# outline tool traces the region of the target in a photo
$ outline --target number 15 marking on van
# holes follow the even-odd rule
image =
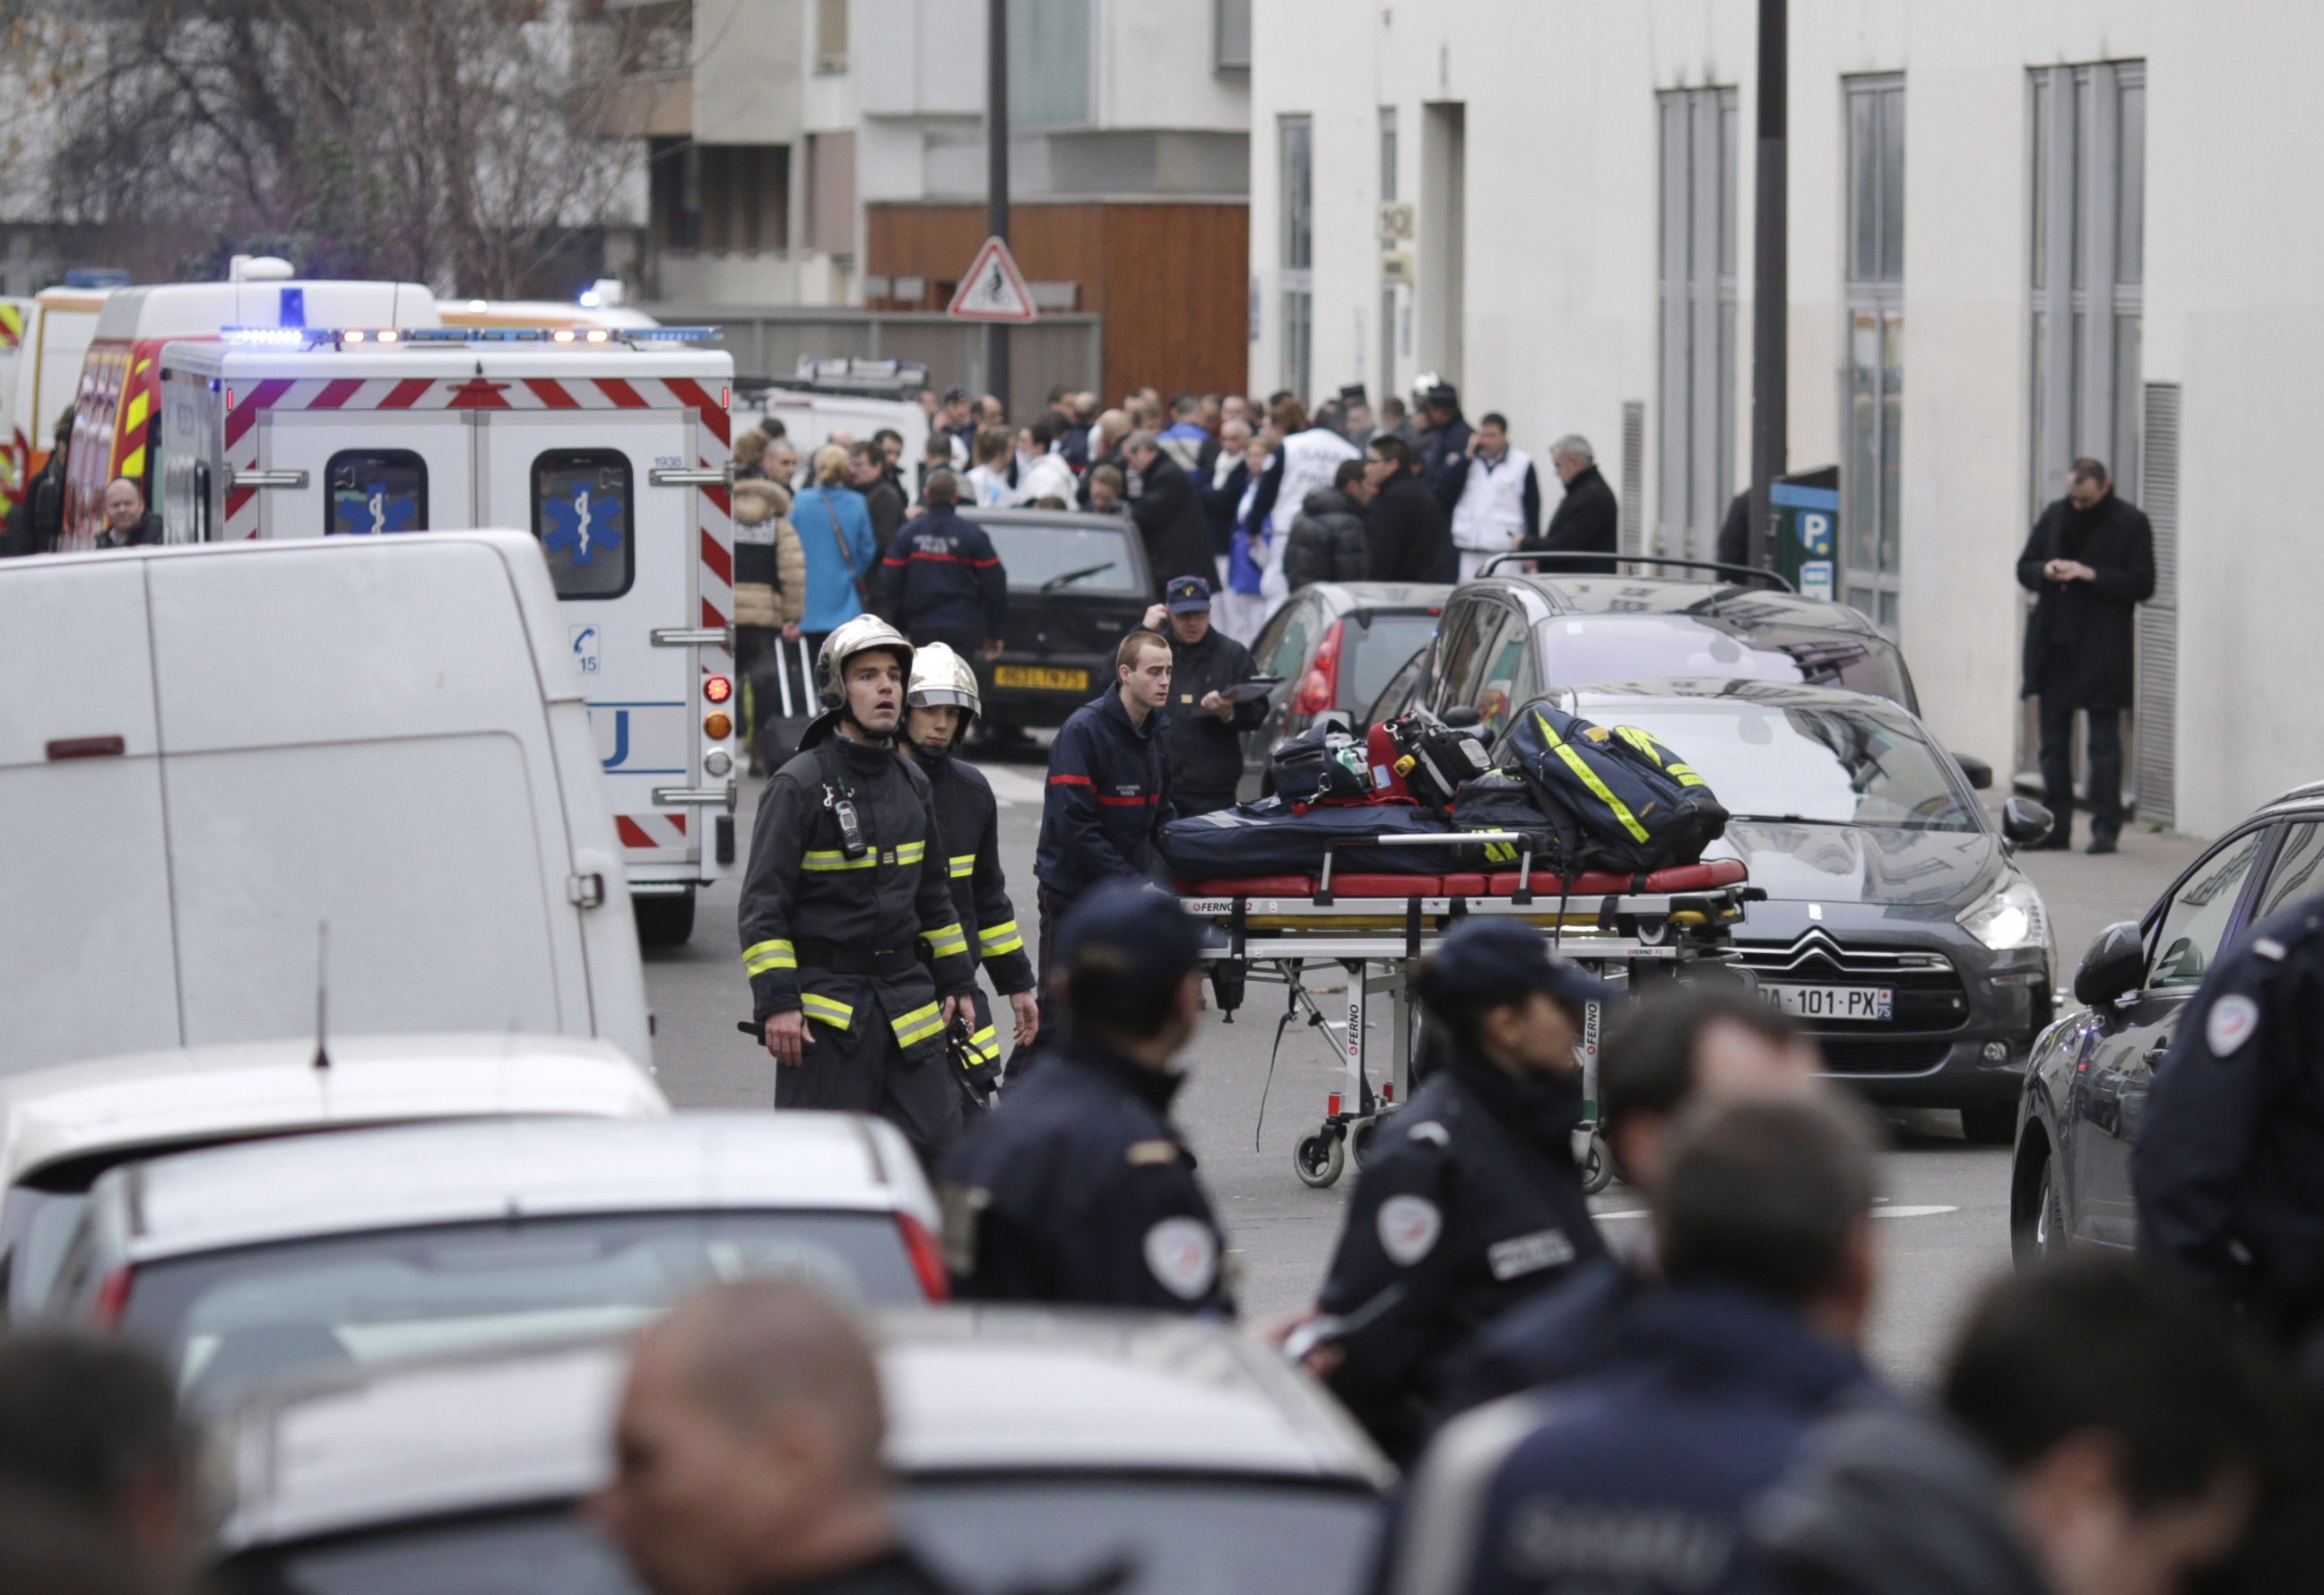
[[[595,675],[600,668],[599,629],[592,624],[577,624],[569,627],[571,648],[578,668],[584,675]]]

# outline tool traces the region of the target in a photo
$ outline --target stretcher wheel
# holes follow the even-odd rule
[[[1613,1161],[1602,1134],[1592,1132],[1589,1141],[1587,1154],[1580,1172],[1584,1194],[1593,1195],[1603,1191],[1611,1182],[1614,1176]]]
[[[1342,1137],[1328,1130],[1320,1130],[1303,1139],[1295,1148],[1294,1160],[1295,1172],[1302,1183],[1313,1188],[1328,1188],[1338,1180],[1343,1169],[1345,1152]]]
[[[1367,1164],[1375,1136],[1379,1133],[1379,1122],[1375,1119],[1360,1123],[1351,1131],[1349,1153],[1360,1169]]]

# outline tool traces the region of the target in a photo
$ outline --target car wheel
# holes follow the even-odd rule
[[[2061,1197],[2056,1176],[2054,1160],[2044,1157],[2039,1179],[2030,1249],[2034,1262],[2046,1264],[2061,1260],[2066,1253],[2066,1227]]]
[[[2017,1121],[2016,1104],[1981,1104],[1960,1109],[1960,1114],[1964,1138],[1973,1144],[1986,1146],[2009,1146],[2015,1141]]]
[[[640,944],[650,947],[683,945],[691,936],[696,909],[696,890],[690,886],[680,894],[672,896],[641,896],[632,899]]]

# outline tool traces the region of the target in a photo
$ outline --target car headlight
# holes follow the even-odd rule
[[[2045,908],[2036,887],[2022,874],[2006,876],[1997,887],[1958,916],[1958,924],[1990,950],[2002,951],[2030,947],[2048,947],[2049,935]]]

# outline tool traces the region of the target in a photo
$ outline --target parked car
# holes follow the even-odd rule
[[[9,1317],[36,1313],[45,1302],[93,1184],[117,1162],[186,1148],[392,1123],[521,1114],[637,1119],[667,1114],[668,1104],[649,1074],[604,1042],[512,1034],[329,1037],[323,1065],[313,1040],[250,1043],[124,1056],[0,1077],[0,1270]]]
[[[244,1382],[512,1341],[635,1327],[690,1287],[742,1273],[801,1273],[849,1299],[877,1304],[917,1303],[948,1294],[934,1197],[908,1140],[874,1118],[804,1112],[678,1115],[648,1124],[529,1118],[411,1126],[213,1148],[118,1166],[96,1181],[49,1300],[49,1316],[121,1332],[152,1346],[198,1400]]]
[[[1267,718],[1245,737],[1245,772],[1239,794],[1246,799],[1270,795],[1269,754],[1278,741],[1298,734],[1326,712],[1338,712],[1351,723],[1371,704],[1390,675],[1432,638],[1452,586],[1441,583],[1313,583],[1291,596],[1262,629],[1250,651],[1258,672],[1282,681],[1270,696]]]
[[[1733,945],[1762,995],[1794,1015],[1821,1047],[1827,1071],[1876,1102],[1958,1109],[1969,1139],[2006,1145],[2014,1130],[2023,1072],[2033,1038],[2052,1016],[2050,922],[2040,894],[2010,857],[2016,844],[2043,834],[2051,816],[2031,800],[2012,798],[1998,831],[1974,796],[1974,783],[1911,714],[1882,699],[1847,691],[1742,679],[1601,684],[1549,694],[1551,700],[1602,726],[1635,725],[1665,743],[1702,775],[1733,817],[1706,856],[1740,857],[1766,900],[1750,903]]]
[[[1127,516],[1092,512],[965,508],[963,512],[989,534],[1008,576],[1009,611],[1003,651],[992,663],[977,662],[983,679],[983,722],[1002,735],[1034,727],[1054,727],[1114,682],[1114,656],[1123,636],[1139,627],[1155,595],[1142,541]]]
[[[1351,1595],[1361,1586],[1391,1469],[1329,1397],[1251,1337],[1222,1326],[1141,1315],[950,1308],[882,1314],[877,1324],[890,1414],[888,1457],[901,1481],[904,1529],[938,1572],[965,1590],[1071,1589],[1119,1560],[1123,1595],[1192,1590]],[[500,1595],[640,1595],[630,1572],[573,1508],[604,1480],[625,1344],[594,1339],[363,1369],[254,1392],[217,1425],[235,1504],[218,1537],[226,1590],[329,1595],[486,1588]]]
[[[1412,700],[1444,718],[1472,712],[1482,727],[1497,729],[1511,708],[1557,687],[1658,678],[1744,678],[1870,693],[1917,714],[1911,678],[1900,650],[1858,610],[1770,586],[1747,586],[1720,576],[1528,575],[1508,567],[1461,585],[1450,597]]]
[[[2079,1247],[2134,1248],[2138,1226],[2130,1166],[2155,1070],[2172,1043],[2181,1014],[2220,955],[2261,918],[2324,889],[2324,782],[2287,790],[2208,848],[2138,920],[2109,925],[2088,946],[2072,983],[2075,998],[2087,1006],[2059,1019],[2039,1038],[2025,1078],[2011,1185],[2010,1220],[2017,1257],[2026,1263]]]

